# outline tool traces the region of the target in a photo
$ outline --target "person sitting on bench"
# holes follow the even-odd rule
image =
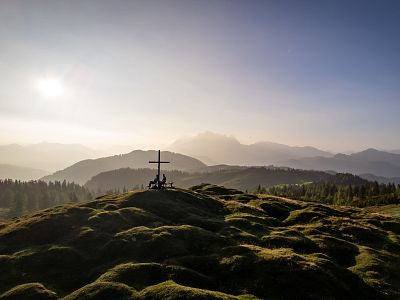
[[[163,176],[163,177],[160,183],[160,187],[165,187],[166,181],[166,177],[164,173]]]
[[[154,180],[149,182],[148,188],[150,189],[153,184],[156,188],[157,186],[159,181],[159,177],[157,173],[155,180],[154,178]]]

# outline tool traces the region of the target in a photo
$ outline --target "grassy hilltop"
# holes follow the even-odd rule
[[[189,190],[148,191],[104,196],[88,203],[60,206],[0,224],[0,299],[63,299],[67,300],[104,299],[398,299],[400,295],[400,222],[389,216],[352,208],[335,208],[319,204],[274,197],[246,195],[235,190],[201,184]]]

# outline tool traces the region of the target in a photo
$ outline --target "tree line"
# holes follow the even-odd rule
[[[0,180],[0,218],[6,219],[7,218],[17,217],[30,212],[70,202],[78,202],[91,199],[92,197],[90,193],[86,188],[74,183],[69,183],[64,180],[63,182],[57,181],[48,183],[43,181],[30,181],[26,182],[17,180],[5,179],[7,180]]]
[[[311,183],[273,186],[268,188],[259,186],[256,193],[266,193],[278,196],[301,200],[319,202],[327,204],[342,205],[348,205],[362,207],[374,205],[400,204],[400,185],[396,185],[392,183],[386,184],[364,180],[357,176],[349,174],[337,174],[330,180]]]

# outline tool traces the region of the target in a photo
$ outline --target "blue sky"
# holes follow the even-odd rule
[[[400,1],[114,1],[2,1],[0,5],[0,143],[26,143],[43,141],[72,142],[91,144],[130,144],[145,148],[167,145],[178,137],[209,131],[233,135],[245,143],[267,140],[294,145],[311,145],[334,151],[358,150],[369,147],[392,149],[400,148],[399,130],[400,94]],[[38,88],[38,81],[57,81],[62,87],[62,93],[51,97]]]

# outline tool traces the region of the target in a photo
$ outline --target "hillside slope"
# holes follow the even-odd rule
[[[243,190],[254,191],[258,185],[269,186],[280,184],[296,184],[314,181],[318,181],[332,176],[323,172],[286,169],[282,169],[259,167],[251,167],[249,168],[243,168],[223,169],[198,173],[192,173],[172,171],[164,171],[169,181],[173,181],[175,186],[185,188],[187,188],[198,183],[205,182]],[[134,186],[148,185],[149,180],[154,178],[155,174],[154,170],[146,169],[132,169],[125,168],[101,173],[95,176],[84,185],[92,191],[103,190],[103,191],[112,190],[123,190],[124,187],[130,189]]]
[[[385,183],[385,184],[389,183],[400,184],[400,177],[388,177],[378,176],[371,174],[360,174],[360,177],[370,181],[376,181],[380,183]]]
[[[355,155],[336,154],[334,157],[314,157],[294,159],[287,160],[279,162],[279,165],[293,168],[325,171],[329,170],[342,173],[363,174],[367,173],[387,177],[396,177],[400,176],[400,166],[387,161],[380,161],[368,160],[365,158],[359,158],[366,156],[365,153],[359,156]]]
[[[0,228],[0,269],[8,271],[0,273],[0,299],[90,299],[398,299],[400,295],[400,245],[400,223],[388,216],[368,214],[358,209],[339,208],[278,198],[252,199],[247,204],[221,200],[227,193],[232,198],[246,198],[237,192],[213,186],[202,185],[191,190],[174,190],[152,191],[105,196],[84,204],[62,206],[50,209],[3,224]]]
[[[373,162],[386,162],[390,163],[394,165],[400,166],[400,154],[391,153],[389,152],[381,151],[371,148],[360,152],[351,154],[351,156],[360,159]]]
[[[84,160],[77,163],[63,170],[58,171],[51,175],[43,177],[42,180],[49,181],[61,181],[65,180],[76,183],[83,184],[92,177],[102,172],[116,169],[129,167],[134,168],[157,168],[157,164],[149,164],[149,160],[157,160],[157,151],[151,150],[148,151],[136,150],[129,153],[96,159]],[[163,164],[163,169],[168,170],[172,170],[193,171],[199,169],[206,168],[205,164],[198,160],[188,156],[176,153],[165,151],[161,151],[161,160],[174,162],[172,164]]]

